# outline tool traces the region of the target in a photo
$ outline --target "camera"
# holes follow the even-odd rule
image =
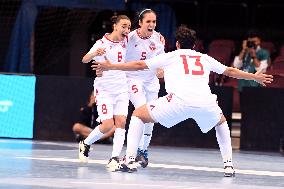
[[[256,45],[254,41],[247,41],[247,46],[248,48],[252,48],[256,49]]]

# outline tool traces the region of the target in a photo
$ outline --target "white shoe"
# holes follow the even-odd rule
[[[79,144],[79,158],[80,162],[84,163],[88,163],[90,149],[90,145],[85,144],[84,141],[80,141]]]
[[[119,158],[120,157],[112,157],[109,161],[107,165],[106,166],[109,170],[113,172],[117,171],[121,171],[121,164]]]
[[[235,171],[233,167],[234,166],[225,166],[224,169],[224,177],[235,177]]]
[[[226,160],[228,161],[224,162],[224,177],[235,177],[235,171],[233,167],[232,161],[230,160]]]
[[[129,163],[126,164],[127,168],[127,170],[129,173],[136,172],[137,171],[137,167],[138,163],[135,161],[135,157],[134,156],[130,156],[127,161]]]

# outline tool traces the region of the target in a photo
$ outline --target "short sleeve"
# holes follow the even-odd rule
[[[89,54],[95,52],[98,48],[102,48],[102,44],[104,43],[100,40],[98,40],[89,51],[87,54]],[[98,61],[104,61],[105,60],[103,56],[97,56],[93,58],[93,60]]]
[[[204,57],[208,63],[210,70],[211,71],[212,71],[219,74],[225,73],[223,72],[226,70],[227,66],[224,65],[215,59],[207,55],[204,55]]]

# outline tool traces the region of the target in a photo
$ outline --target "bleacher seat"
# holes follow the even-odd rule
[[[271,69],[268,69],[266,73],[269,74],[273,75],[274,76],[273,81],[271,84],[267,84],[267,87],[272,88],[284,88],[284,70],[282,69],[275,69],[269,68]]]
[[[282,70],[283,74],[284,72],[284,55],[280,55],[276,57],[273,62],[271,66],[272,69],[274,70],[278,69],[276,70]]]
[[[271,55],[275,54],[276,50],[274,43],[270,41],[262,41],[261,43],[261,47],[269,51],[270,55]]]
[[[215,39],[217,40],[213,40],[209,45],[208,50],[208,55],[211,56],[222,63],[228,66],[230,66],[233,53],[235,49],[235,43],[233,40],[225,39]]]
[[[230,48],[232,51],[232,53],[235,49],[235,44],[234,40],[226,39],[216,39],[212,41],[209,46],[209,49],[217,46],[222,46]]]
[[[281,46],[279,52],[279,56],[282,55],[284,56],[284,44],[282,45]]]

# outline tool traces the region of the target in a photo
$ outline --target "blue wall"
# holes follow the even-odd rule
[[[21,138],[33,138],[33,131],[34,113],[35,91],[35,83],[36,79],[35,76],[27,76],[5,75],[0,75],[0,137]]]

